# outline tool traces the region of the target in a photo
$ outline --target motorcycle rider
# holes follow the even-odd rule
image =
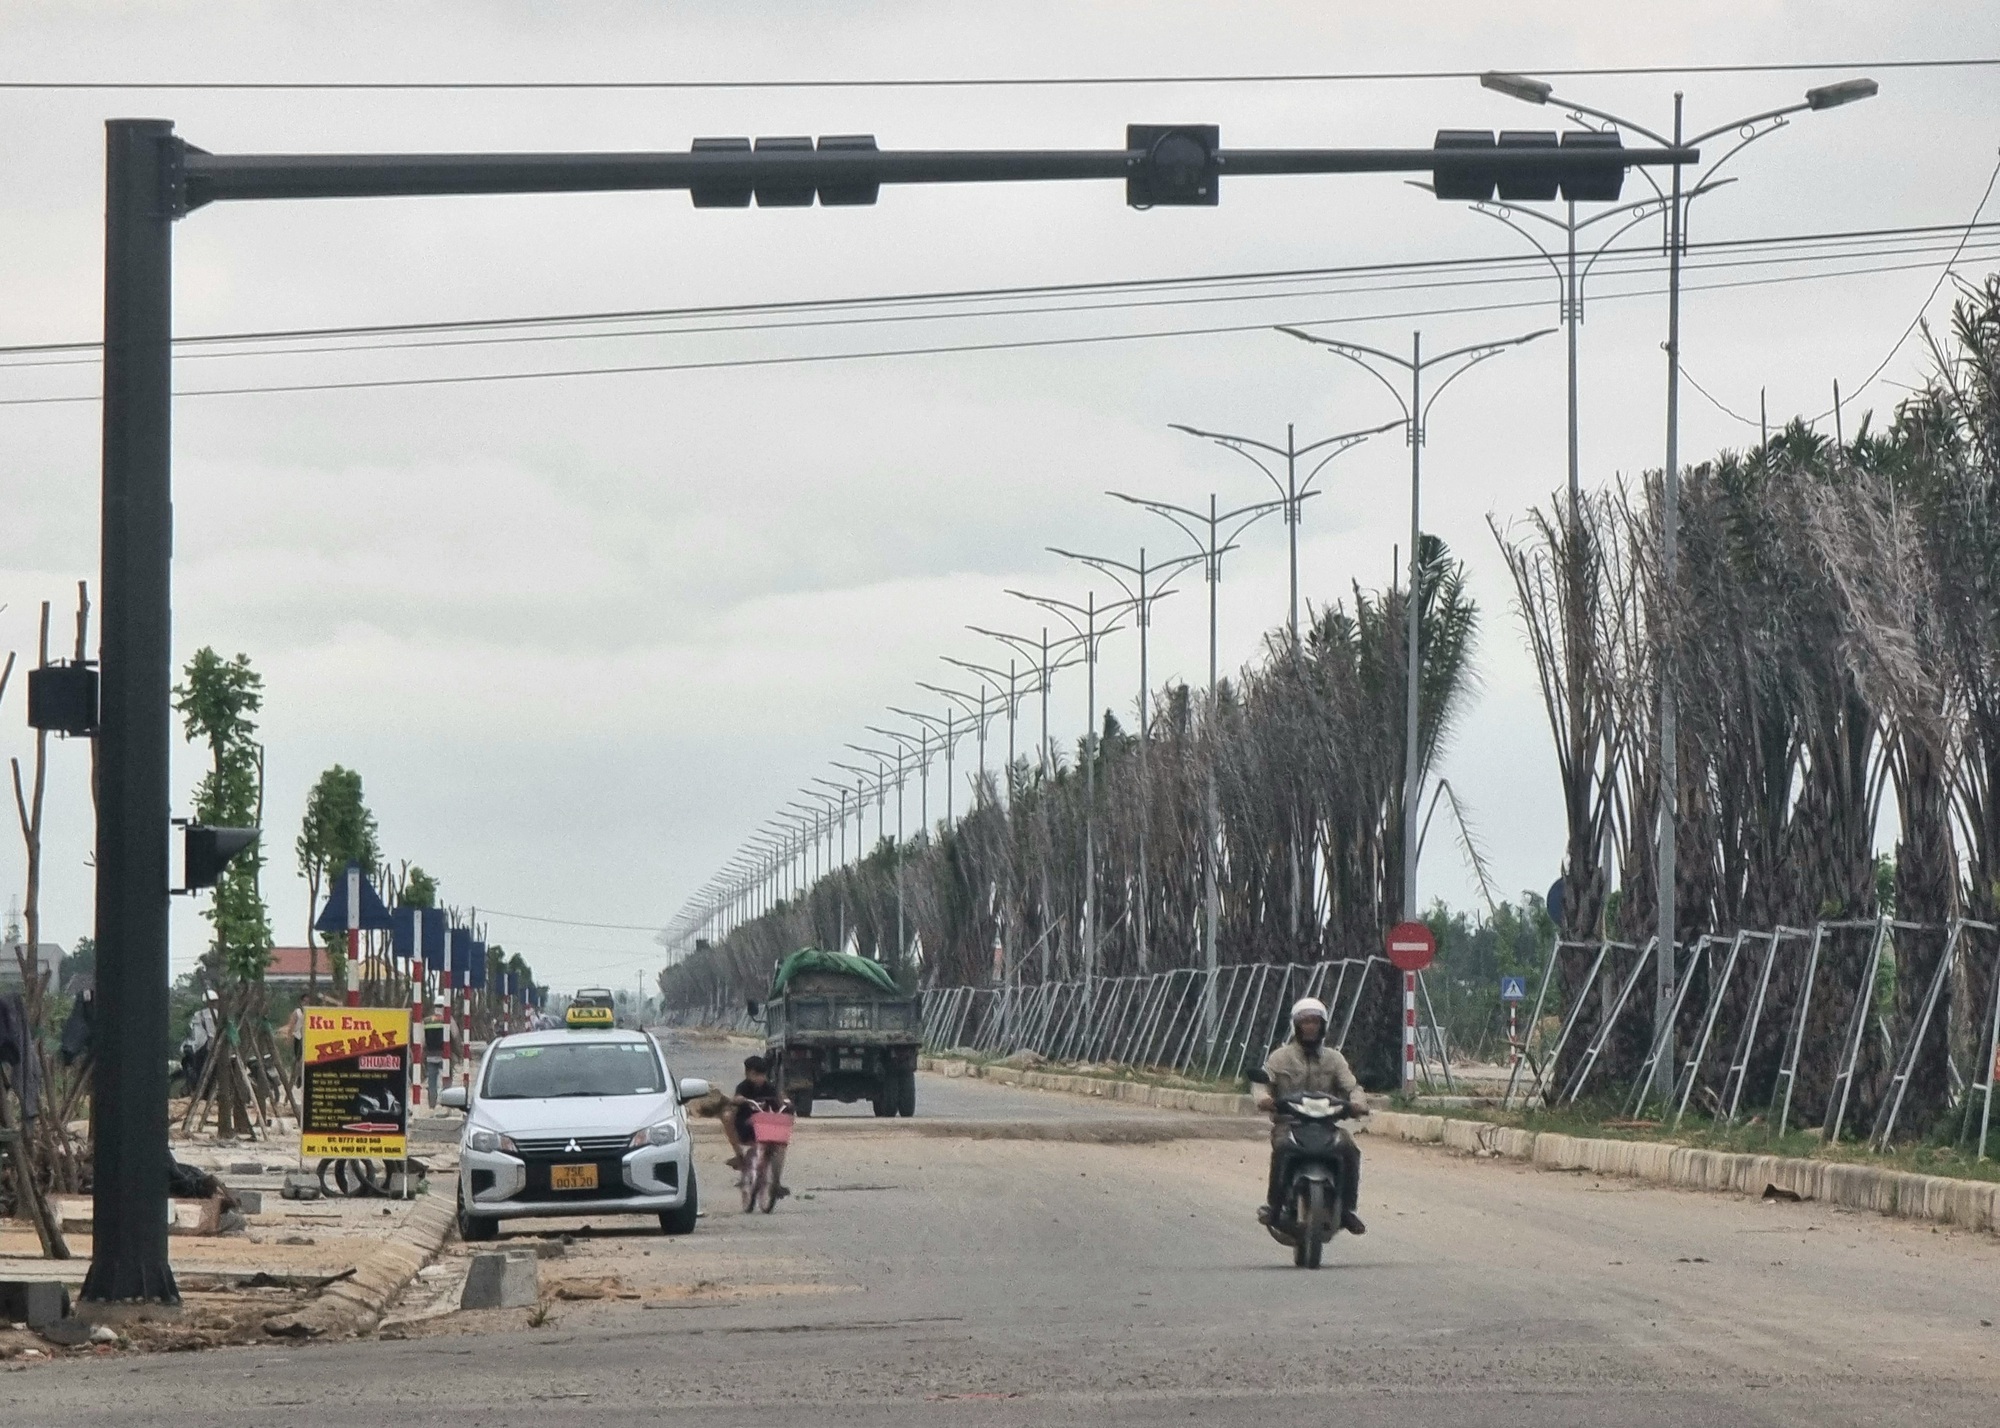
[[[1257,1109],[1274,1114],[1267,1203],[1258,1210],[1259,1223],[1275,1224],[1282,1218],[1289,1171],[1286,1123],[1276,1115],[1276,1103],[1284,1097],[1304,1092],[1334,1095],[1347,1101],[1358,1115],[1367,1114],[1366,1097],[1341,1051],[1325,1045],[1327,1009],[1318,999],[1309,997],[1298,1000],[1291,1009],[1292,1037],[1268,1054],[1263,1069],[1266,1080],[1255,1088]],[[1352,1235],[1363,1235],[1367,1227],[1356,1212],[1361,1151],[1344,1127],[1337,1129],[1336,1161],[1342,1188],[1341,1225]]]

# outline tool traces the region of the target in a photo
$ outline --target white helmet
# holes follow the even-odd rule
[[[1327,1008],[1319,999],[1305,996],[1294,1003],[1291,1009],[1290,1017],[1294,1025],[1304,1018],[1313,1017],[1324,1023],[1328,1020]]]

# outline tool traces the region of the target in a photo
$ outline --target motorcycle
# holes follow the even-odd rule
[[[1293,1248],[1295,1267],[1320,1268],[1324,1246],[1339,1230],[1345,1191],[1336,1154],[1341,1134],[1338,1122],[1357,1116],[1349,1102],[1323,1093],[1299,1092],[1275,1100],[1274,1115],[1286,1128],[1285,1148],[1290,1159],[1282,1215],[1266,1225],[1273,1238]],[[1259,1072],[1252,1081],[1265,1080]]]

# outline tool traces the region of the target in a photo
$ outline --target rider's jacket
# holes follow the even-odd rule
[[[1270,1051],[1263,1068],[1269,1079],[1268,1092],[1274,1100],[1302,1092],[1335,1094],[1349,1101],[1358,1113],[1366,1110],[1365,1095],[1341,1052],[1322,1043],[1315,1053],[1309,1053],[1296,1037]]]

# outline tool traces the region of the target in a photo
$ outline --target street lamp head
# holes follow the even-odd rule
[[[1490,90],[1526,102],[1546,105],[1553,92],[1553,86],[1547,82],[1509,73],[1493,71],[1484,73],[1480,79],[1481,85]]]
[[[1805,97],[1806,106],[1813,111],[1829,109],[1875,96],[1879,90],[1879,84],[1871,78],[1856,78],[1807,90]]]

